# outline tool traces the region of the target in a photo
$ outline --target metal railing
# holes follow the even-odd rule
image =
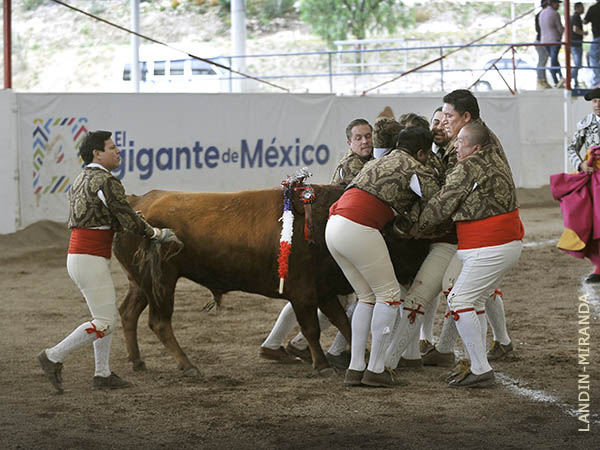
[[[219,57],[232,64],[235,59],[244,59],[249,72],[258,78],[269,80],[283,80],[291,92],[357,94],[380,81],[405,73],[407,68],[421,66],[423,62],[438,59],[436,63],[417,70],[376,92],[382,94],[417,92],[442,92],[458,88],[473,88],[477,90],[508,90],[514,93],[519,90],[532,90],[537,88],[537,55],[533,48],[540,43],[498,43],[494,44],[474,44],[458,52],[463,44],[445,45],[349,49],[345,50],[307,51],[291,53],[267,53]],[[580,73],[585,79],[590,77],[583,72],[593,68],[586,64],[580,67]],[[232,80],[244,79],[229,73],[227,77],[231,90]],[[263,86],[254,86],[251,90],[269,90]],[[565,68],[545,66],[545,70]],[[453,53],[449,58],[445,58],[446,53]],[[306,71],[306,66],[313,69]]]

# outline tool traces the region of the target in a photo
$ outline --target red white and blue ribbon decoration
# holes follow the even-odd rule
[[[291,196],[292,190],[290,187],[286,187],[283,192],[284,194],[284,202],[283,213],[281,218],[282,224],[278,262],[279,284],[279,293],[282,294],[283,290],[284,282],[288,275],[288,263],[291,250],[293,230],[293,223],[294,217],[291,208]]]
[[[280,219],[282,223],[282,227],[278,260],[279,287],[278,291],[281,295],[283,292],[284,282],[288,275],[289,265],[289,258],[292,246],[293,224],[294,218],[291,207],[292,198],[292,194],[297,186],[303,186],[304,180],[312,175],[305,166],[293,175],[286,178],[281,184],[283,190],[284,200],[283,213]],[[314,200],[314,192],[311,188],[312,195],[307,195],[305,202]]]

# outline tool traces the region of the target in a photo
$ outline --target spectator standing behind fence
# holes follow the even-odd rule
[[[564,30],[560,17],[557,11],[561,0],[550,0],[548,5],[541,12],[539,16],[539,22],[541,33],[541,43],[547,44],[560,43]],[[545,45],[550,59],[550,70],[554,83],[555,87],[560,88],[564,87],[564,80],[560,68],[560,64],[558,58],[558,54],[560,50],[560,45]]]
[[[596,4],[592,5],[588,10],[584,18],[583,23],[585,24],[592,23],[592,28],[593,40],[589,52],[590,64],[593,70],[592,87],[598,87],[600,84],[600,5],[597,0]]]
[[[578,72],[582,65],[582,56],[583,52],[582,43],[584,36],[588,32],[583,30],[583,22],[581,16],[584,11],[583,3],[577,2],[574,6],[574,14],[572,15],[570,20],[571,24],[570,37],[571,35],[571,51],[573,58],[573,65],[571,71],[572,82],[574,88],[581,88],[583,83],[578,83]]]
[[[538,89],[544,89],[551,88],[550,84],[547,82],[546,73],[546,65],[548,57],[548,53],[545,46],[541,45],[536,45],[535,48],[538,55],[537,72],[537,85]],[[536,43],[541,43],[541,31],[539,23],[540,10],[535,17]],[[547,5],[547,0],[542,0],[541,3],[542,11]]]

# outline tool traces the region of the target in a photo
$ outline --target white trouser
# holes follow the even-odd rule
[[[451,311],[457,311],[468,308],[473,308],[477,311],[483,310],[488,296],[498,288],[503,277],[507,271],[520,257],[522,246],[520,239],[505,244],[494,246],[457,251],[457,256],[463,263],[462,269],[448,297],[448,306]]]
[[[448,298],[448,306],[456,323],[456,326],[471,360],[471,370],[473,374],[478,375],[492,370],[487,359],[485,341],[486,323],[484,318],[478,318],[476,313],[484,310],[485,304],[490,292],[494,291],[499,285],[503,277],[508,270],[518,259],[521,253],[522,245],[520,239],[502,245],[463,250],[457,250],[457,256],[463,263],[463,268]]]
[[[462,262],[455,253],[451,259],[444,274],[442,282],[442,292],[446,299],[451,290],[456,282],[460,273],[462,269]]]
[[[424,311],[429,306],[433,300],[442,290],[442,282],[447,269],[452,258],[456,253],[456,245],[447,243],[433,243],[427,256],[420,267],[410,288],[404,300],[404,308],[416,308],[421,305],[420,311]]]
[[[396,278],[388,250],[382,235],[378,230],[354,222],[339,215],[332,215],[328,221],[325,234],[327,246],[333,257],[342,270],[355,292],[359,302],[372,303],[376,302],[397,305],[401,299],[401,288]]]
[[[385,361],[386,366],[393,368],[397,366],[401,356],[411,344],[415,344],[412,352],[408,355],[414,359],[420,357],[420,353],[416,350],[419,331],[425,314],[435,297],[439,295],[442,290],[442,282],[449,264],[456,252],[456,245],[445,243],[435,243],[431,245],[429,253],[423,262],[404,300],[402,315],[397,317],[393,329],[389,347],[386,352]]]
[[[116,305],[116,297],[115,290],[110,270],[110,259],[98,256],[85,254],[68,254],[67,259],[67,268],[69,275],[84,295],[86,301],[92,316],[91,323],[95,326],[98,331],[102,331],[106,334],[111,333],[116,327],[119,315]]]

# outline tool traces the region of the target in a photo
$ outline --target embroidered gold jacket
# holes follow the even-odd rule
[[[432,168],[422,164],[403,149],[395,149],[384,157],[373,160],[367,163],[356,177],[352,181],[346,188],[357,187],[375,196],[392,208],[399,214],[403,214],[411,209],[412,204],[420,197],[410,189],[410,181],[413,175],[417,176],[424,201],[430,199],[440,188],[440,181]]]
[[[462,221],[478,220],[510,212],[518,207],[515,187],[511,171],[501,148],[492,143],[457,164],[447,175],[445,183],[441,190],[423,206],[416,229],[419,234],[426,234],[444,221],[451,217],[455,222]]]
[[[334,171],[331,184],[347,186],[352,180],[361,170],[366,163],[371,159],[371,155],[367,158],[363,158],[349,149],[348,152],[342,159]]]
[[[149,237],[153,236],[153,229],[145,220],[138,216],[126,200],[124,188],[119,180],[114,175],[98,167],[86,167],[76,178],[68,194],[70,207],[68,224],[68,228],[94,228],[107,226],[114,231],[128,231]],[[99,198],[98,193],[101,189],[107,205]]]

